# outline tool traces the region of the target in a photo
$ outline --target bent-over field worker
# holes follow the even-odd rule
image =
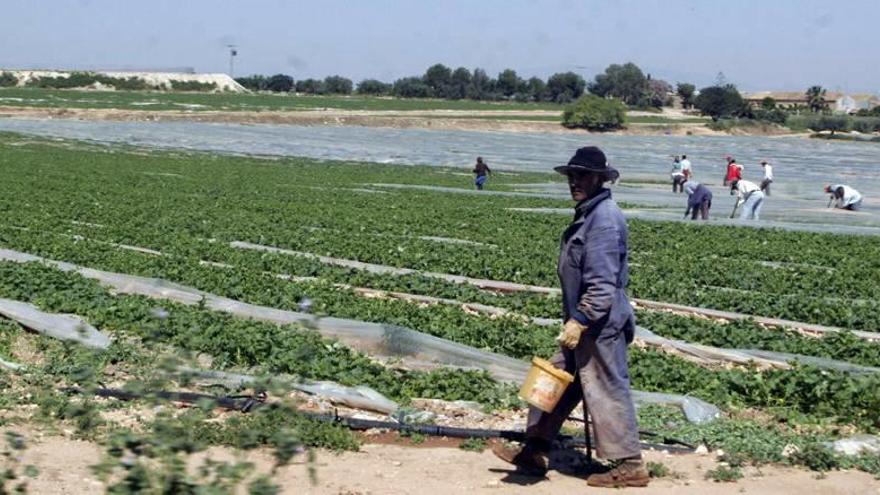
[[[853,211],[857,211],[861,208],[862,200],[862,195],[856,190],[846,185],[834,184],[836,185],[827,185],[824,190],[830,194],[829,207],[834,206],[835,208]]]
[[[691,214],[691,219],[696,221],[698,213],[703,220],[708,220],[713,196],[711,191],[704,185],[695,181],[687,181],[683,187],[688,196],[687,207],[684,217],[687,218],[688,214]]]
[[[732,219],[737,209],[742,208],[740,214],[740,220],[760,220],[760,213],[765,197],[759,186],[751,181],[738,179],[731,182],[730,194],[737,197],[731,217]]]
[[[649,476],[641,457],[635,410],[631,396],[626,347],[633,340],[635,324],[634,313],[624,291],[628,281],[627,226],[623,215],[604,183],[618,179],[619,172],[608,165],[605,155],[600,149],[591,146],[578,149],[566,166],[555,167],[556,171],[567,176],[572,199],[577,202],[574,220],[564,232],[561,239],[558,272],[563,294],[564,327],[558,338],[561,348],[550,362],[576,376],[552,412],[546,413],[534,407],[530,410],[525,444],[520,448],[500,446],[494,450],[497,456],[518,466],[522,471],[542,476],[547,470],[546,455],[565,420],[581,400],[592,419],[597,456],[613,461],[610,471],[590,476],[587,484],[606,487],[643,486],[648,484]]]

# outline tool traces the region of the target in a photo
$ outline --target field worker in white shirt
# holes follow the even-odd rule
[[[773,167],[765,159],[761,163],[764,172],[763,179],[760,186],[761,191],[767,196],[771,196],[770,189],[770,185],[773,181]]]
[[[674,193],[679,193],[683,192],[683,185],[686,180],[686,176],[682,169],[682,165],[679,156],[675,156],[673,164],[671,169],[670,174],[672,181],[672,189]]]
[[[681,162],[680,160],[681,169],[685,177],[685,180],[693,180],[693,175],[692,166],[690,161],[687,157],[687,155],[682,155]]]
[[[862,196],[857,190],[845,185],[836,184],[834,185],[827,185],[824,192],[832,194],[829,203],[829,208],[834,203],[834,208],[856,211],[860,209],[862,201]]]
[[[737,208],[742,207],[740,215],[740,220],[758,220],[760,211],[764,200],[764,194],[756,184],[750,181],[741,180],[736,180],[731,183],[731,195],[737,195],[737,200],[733,212],[730,214],[732,219]]]

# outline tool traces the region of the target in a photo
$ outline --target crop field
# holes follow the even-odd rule
[[[539,110],[562,111],[562,105],[550,103],[485,102],[468,100],[406,99],[359,96],[302,96],[263,94],[217,93],[177,93],[134,91],[94,91],[60,90],[33,88],[1,88],[0,93],[0,106],[12,106],[62,108],[82,108],[163,111],[172,110],[187,111],[294,111],[327,109],[385,111],[470,110],[515,111]]]
[[[434,276],[445,274],[557,288],[555,260],[566,217],[520,213],[509,208],[570,208],[568,201],[528,197],[464,195],[376,186],[378,182],[472,188],[468,170],[290,158],[263,158],[152,150],[2,134],[0,138],[0,247],[99,270],[157,278],[251,304],[324,316],[400,326],[521,360],[554,353],[557,328],[535,320],[559,318],[560,300],[553,292],[499,292]],[[91,279],[47,265],[0,261],[0,297],[30,303],[47,312],[76,314],[114,339],[108,351],[94,351],[29,333],[8,320],[0,319],[0,359],[26,364],[24,373],[0,372],[0,423],[35,421],[60,425],[107,446],[106,476],[135,475],[119,458],[120,445],[155,444],[176,437],[156,458],[173,460],[212,444],[244,449],[271,446],[280,465],[290,461],[292,444],[343,450],[358,448],[359,439],[346,430],[298,415],[295,405],[233,417],[204,407],[181,412],[168,409],[129,428],[113,420],[119,410],[141,411],[152,399],[124,403],[56,392],[59,387],[117,386],[135,390],[202,390],[190,379],[170,373],[179,364],[266,376],[288,376],[368,386],[405,406],[417,398],[476,401],[493,412],[522,409],[513,387],[480,370],[411,369],[377,359],[298,325],[275,325],[216,312],[202,304],[189,306],[111,291]],[[728,322],[685,314],[638,310],[639,324],[665,337],[727,349],[761,349],[880,368],[880,342],[859,337],[847,330],[880,331],[880,244],[878,238],[633,220],[630,224],[632,297],[843,328],[819,338],[788,328],[770,328],[750,320]],[[639,409],[642,428],[725,451],[733,463],[791,463],[820,470],[851,466],[880,475],[880,455],[845,457],[834,454],[820,442],[880,430],[880,374],[844,372],[796,362],[788,369],[763,369],[755,365],[708,366],[656,348],[633,346],[630,350],[631,377],[636,390],[692,395],[720,407],[721,419],[702,425],[688,423],[676,409],[652,405]],[[550,174],[512,173],[494,176],[489,187],[504,189],[520,184],[562,180]],[[411,270],[404,274],[374,272],[329,263],[318,255]],[[463,302],[491,306],[508,313],[500,316],[468,309]],[[380,291],[405,293],[408,297],[365,297]],[[414,301],[416,296],[446,299],[445,303]],[[241,249],[242,242],[279,250]]]

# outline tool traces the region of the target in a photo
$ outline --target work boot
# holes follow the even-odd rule
[[[587,482],[589,486],[611,488],[636,487],[643,487],[647,486],[650,480],[650,476],[641,458],[636,459],[627,459],[620,461],[608,471],[604,473],[599,473],[589,476]]]
[[[519,472],[527,475],[541,477],[545,476],[548,468],[548,463],[547,456],[549,449],[545,448],[537,443],[528,440],[524,445],[518,446],[503,442],[496,443],[492,448],[492,451],[495,456],[517,467]]]

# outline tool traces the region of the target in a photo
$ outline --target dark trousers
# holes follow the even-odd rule
[[[640,456],[640,450],[635,408],[631,397],[627,358],[627,343],[624,331],[613,332],[609,335],[601,335],[598,339],[589,335],[595,329],[588,329],[575,350],[564,348],[550,359],[554,366],[567,371],[575,376],[575,381],[569,386],[553,411],[546,413],[534,407],[530,408],[526,433],[527,437],[545,442],[553,441],[566,419],[581,401],[592,420],[597,456],[606,459],[622,459]]]
[[[770,179],[765,179],[761,182],[760,187],[761,191],[767,196],[771,195],[770,194],[770,186],[773,181]]]
[[[683,187],[685,180],[684,176],[675,175],[673,177],[672,188],[673,192],[683,192]]]
[[[706,199],[701,204],[694,208],[692,207],[691,220],[696,220],[699,214],[702,220],[708,220],[709,216],[709,211],[711,207],[711,200]]]

